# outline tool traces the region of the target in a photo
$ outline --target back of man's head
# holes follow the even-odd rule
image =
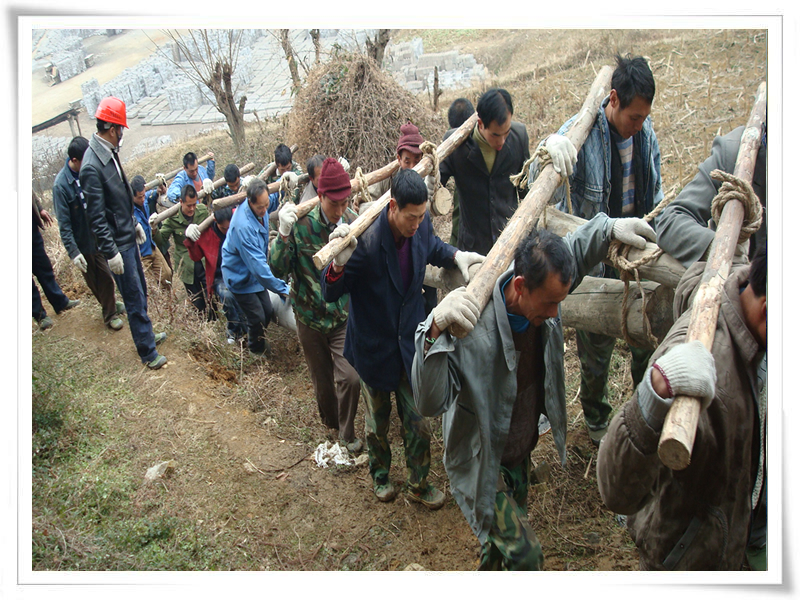
[[[233,206],[228,206],[217,210],[213,212],[215,222],[219,224],[227,222],[231,220],[233,213]]]
[[[197,155],[193,152],[189,152],[184,155],[183,160],[183,165],[185,169],[197,162]]]
[[[456,128],[462,125],[475,111],[475,110],[469,99],[461,97],[452,102],[448,110],[448,122],[450,128]]]
[[[562,284],[569,284],[574,277],[574,265],[570,251],[563,239],[559,236],[544,229],[534,229],[518,246],[515,252],[514,276],[524,276],[526,288],[532,291],[544,284],[551,273],[557,274]]]
[[[622,56],[618,54],[616,58],[617,66],[612,75],[611,88],[615,90],[620,102],[620,109],[626,109],[637,95],[651,105],[655,94],[655,84],[652,72],[645,58],[641,57]]]
[[[76,136],[70,142],[67,153],[70,160],[82,161],[86,150],[89,145],[89,141],[85,138],[80,136]]]
[[[756,297],[762,297],[766,295],[767,281],[767,245],[765,240],[759,246],[751,262],[749,278],[749,284],[753,291]]]
[[[275,161],[277,165],[284,166],[290,164],[292,161],[292,153],[290,148],[284,144],[279,144],[275,150]]]
[[[427,188],[421,175],[412,169],[400,169],[393,177],[391,183],[391,197],[395,199],[399,209],[402,210],[407,204],[420,205],[427,201]]]
[[[142,193],[145,190],[146,184],[144,177],[140,175],[137,175],[132,178],[131,183],[131,187],[134,194]]]
[[[224,174],[224,178],[227,183],[232,183],[239,179],[240,175],[240,171],[237,165],[233,164],[229,164],[225,167]]]
[[[477,110],[478,116],[482,122],[484,127],[489,127],[493,121],[498,125],[503,125],[513,114],[513,105],[511,97],[507,90],[500,88],[491,88],[482,94],[478,101]]]
[[[196,198],[197,196],[197,192],[194,185],[188,184],[182,188],[180,198],[181,202],[185,202],[189,199]]]
[[[247,195],[248,201],[252,206],[256,203],[259,197],[263,192],[267,191],[267,186],[265,182],[259,178],[255,177],[249,184],[247,190]]]

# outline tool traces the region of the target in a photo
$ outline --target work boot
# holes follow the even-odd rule
[[[54,323],[50,316],[46,316],[38,321],[40,330],[44,331],[54,327]]]
[[[389,502],[395,499],[397,494],[397,490],[394,486],[391,481],[387,479],[385,483],[374,482],[374,486],[373,489],[375,494],[379,501],[384,502]]]
[[[421,492],[409,488],[407,492],[408,499],[415,502],[419,502],[431,510],[436,510],[442,507],[445,502],[445,494],[432,485],[429,484],[425,490]]]
[[[115,304],[116,310],[116,314],[121,315],[125,315],[126,313],[125,307],[123,302],[119,301],[116,301]]]
[[[352,454],[356,454],[362,451],[363,447],[363,443],[361,439],[355,438],[351,443],[345,443],[346,450]]]
[[[594,446],[599,448],[599,446],[603,438],[606,434],[608,430],[608,422],[606,424],[598,428],[592,428],[591,426],[587,426],[589,436]]]
[[[69,300],[67,304],[58,314],[60,314],[77,306],[80,304],[80,300]]]
[[[118,331],[122,329],[124,324],[122,320],[118,317],[114,317],[108,324],[107,326],[111,329],[115,331]]]
[[[156,358],[150,362],[145,365],[150,369],[155,370],[159,369],[165,365],[168,359],[163,355],[157,354]]]
[[[166,339],[167,335],[165,332],[161,332],[154,335],[155,341],[155,345],[159,345],[160,344]]]

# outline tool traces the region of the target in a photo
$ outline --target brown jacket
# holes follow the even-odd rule
[[[745,324],[739,299],[739,286],[746,285],[750,265],[735,269],[725,284],[713,349],[717,378],[715,399],[700,416],[690,466],[682,471],[673,471],[661,464],[657,454],[660,432],[651,428],[644,419],[635,395],[614,418],[598,453],[597,476],[601,495],[606,506],[616,513],[628,515],[628,528],[640,552],[640,568],[650,570],[739,570],[745,557],[751,518],[751,498],[757,474],[760,445],[759,420],[756,402],[758,395],[758,370],[764,354]],[[676,323],[650,360],[650,364],[675,345],[684,342],[691,312],[686,310],[699,283],[705,263],[696,263],[686,272],[677,289],[675,303]]]

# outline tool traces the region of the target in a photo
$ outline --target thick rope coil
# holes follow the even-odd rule
[[[762,223],[763,208],[750,183],[729,173],[716,169],[709,173],[713,179],[723,182],[719,191],[712,202],[711,209],[712,217],[717,225],[725,205],[730,200],[739,200],[745,210],[745,214],[739,236],[738,244],[748,240],[752,234],[758,231]]]
[[[366,177],[363,173],[362,169],[359,165],[356,170],[354,177],[359,186],[359,190],[353,197],[354,210],[358,212],[359,207],[362,202],[368,202],[372,199],[368,189],[368,183]]]
[[[420,149],[424,155],[430,156],[433,165],[430,173],[428,174],[433,175],[435,181],[434,188],[430,197],[433,198],[441,185],[439,167],[439,159],[436,145],[429,141],[425,141],[420,145]]]
[[[279,189],[279,206],[283,206],[288,200],[290,191],[288,178],[281,176],[280,180]]]
[[[162,185],[166,187],[167,183],[166,181],[165,174],[161,173],[156,173],[155,177],[158,181],[158,185]]]

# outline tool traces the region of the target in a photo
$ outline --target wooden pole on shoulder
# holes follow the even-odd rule
[[[723,287],[731,271],[732,260],[738,240],[745,213],[743,205],[738,201],[728,201],[724,206],[710,250],[708,261],[700,281],[700,285],[692,305],[690,322],[685,341],[700,340],[708,350],[712,349],[720,307]],[[663,427],[658,449],[658,455],[664,465],[674,470],[681,470],[689,466],[701,407],[700,401],[696,398],[678,395],[673,401]],[[742,137],[733,175],[743,180],[752,181],[762,134],[762,127],[766,120],[766,83],[762,82],[758,87],[753,108]]]
[[[348,246],[352,238],[360,236],[377,218],[390,199],[390,192],[386,192],[368,208],[356,219],[350,224],[350,232],[347,236],[333,239],[313,256],[313,260],[316,267],[321,270],[343,249]],[[466,121],[438,146],[436,151],[439,161],[443,160],[453,152],[471,133],[477,121],[477,113],[473,113]],[[433,162],[429,155],[425,155],[413,169],[424,177],[432,170]]]
[[[467,287],[468,291],[475,297],[482,311],[486,306],[498,277],[508,268],[518,245],[535,226],[542,211],[563,179],[555,170],[552,164],[547,164],[533,183],[529,183],[529,191],[511,218]],[[581,148],[591,129],[602,101],[609,92],[612,72],[611,66],[604,66],[599,72],[579,113],[571,128],[566,134],[577,150]],[[448,330],[459,339],[465,337],[468,333],[453,323]]]
[[[161,183],[161,179],[155,179],[145,184],[145,192],[155,188]],[[183,167],[180,168],[165,174],[164,177],[165,180],[169,180],[175,177],[179,172],[183,170]],[[198,158],[198,164],[206,162],[212,157],[209,153]]]

